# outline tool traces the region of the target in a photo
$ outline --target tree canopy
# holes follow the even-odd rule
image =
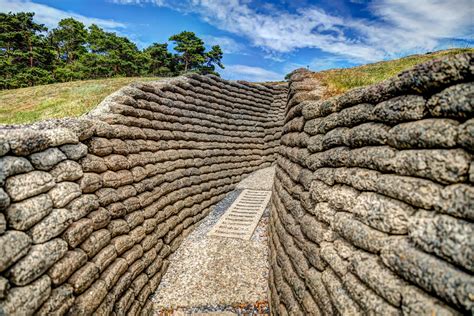
[[[221,68],[224,69],[224,66],[221,61],[223,57],[223,53],[219,45],[212,46],[210,51],[206,52],[205,49],[204,42],[192,32],[184,31],[180,33],[172,36],[168,40],[175,42],[175,50],[180,53],[176,57],[178,61],[178,67],[185,72],[191,69],[205,74],[210,73],[215,73],[215,64]]]
[[[169,50],[168,43],[154,43],[142,50],[134,43],[127,38],[105,30],[94,24],[88,27],[81,22],[72,18],[62,19],[55,28],[48,30],[45,26],[34,21],[34,13],[26,12],[19,13],[0,13],[0,89],[6,89],[58,82],[113,77],[148,76],[174,76],[190,71],[206,74],[211,73],[216,74],[216,67],[225,68],[222,63],[223,53],[218,45],[212,46],[208,52],[204,42],[194,32],[184,31],[170,37],[169,41],[173,43],[173,49]]]

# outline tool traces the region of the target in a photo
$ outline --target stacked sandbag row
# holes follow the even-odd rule
[[[282,127],[286,105],[287,102],[288,90],[286,85],[266,84],[273,89],[273,102],[270,110],[280,117],[279,121],[274,122],[273,125],[265,129],[265,134],[264,141],[268,148],[266,154],[267,160],[273,162],[277,159],[279,150],[281,135],[282,137]]]
[[[355,90],[327,100],[321,100],[323,89],[310,71],[296,71],[291,78],[288,104],[273,192],[270,228],[270,283],[272,312],[276,315],[380,315],[454,315],[474,312],[474,161],[474,54],[462,54],[422,64],[377,85]]]
[[[0,131],[0,250],[0,315],[27,315],[35,312],[40,315],[47,315],[53,310],[61,311],[73,301],[74,290],[72,282],[64,283],[69,271],[73,272],[74,266],[67,266],[60,263],[76,253],[80,264],[87,262],[87,255],[78,245],[77,241],[82,232],[75,230],[73,222],[80,223],[88,223],[91,227],[97,224],[94,215],[95,208],[95,196],[83,195],[81,189],[83,171],[79,162],[87,153],[87,147],[79,141],[77,134],[70,130],[61,128],[45,129],[7,128]]]
[[[109,97],[88,115],[80,119],[56,122],[53,131],[47,123],[41,123],[27,129],[19,127],[2,130],[4,148],[1,153],[0,178],[2,186],[0,193],[0,250],[6,254],[1,260],[0,295],[0,314],[22,314],[121,315],[152,314],[153,308],[151,298],[168,266],[168,256],[177,249],[182,241],[195,225],[210,212],[211,208],[246,175],[273,162],[279,142],[265,137],[271,132],[277,134],[283,123],[284,103],[274,100],[274,91],[286,95],[286,88],[225,81],[219,78],[194,75],[156,83],[138,84],[124,88]],[[19,137],[12,138],[13,129]]]

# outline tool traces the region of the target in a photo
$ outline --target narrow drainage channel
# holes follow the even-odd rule
[[[268,204],[249,239],[231,238],[209,236],[209,233],[226,211],[245,189],[258,199],[265,199],[266,194],[254,190],[270,191],[273,181],[274,167],[269,167],[255,172],[241,182],[236,190],[232,191],[221,201],[216,205],[212,211],[203,221],[183,242],[180,247],[170,258],[170,265],[153,297],[156,313],[183,315],[198,313],[217,313],[221,315],[257,314],[268,315],[268,276],[269,270],[268,253],[267,226],[269,219]],[[232,225],[244,224],[239,220],[232,222]]]

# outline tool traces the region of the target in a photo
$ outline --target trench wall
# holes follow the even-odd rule
[[[270,232],[271,262],[270,282],[272,312],[276,315],[439,315],[472,314],[474,301],[474,165],[473,161],[474,141],[474,75],[474,54],[463,54],[423,64],[379,84],[347,93],[324,101],[320,99],[324,90],[310,71],[300,70],[292,75],[273,192]]]
[[[128,86],[107,98],[100,106],[82,118],[43,122],[30,126],[5,126],[0,131],[0,314],[77,315],[121,315],[152,314],[151,296],[168,266],[167,257],[178,248],[183,239],[214,205],[246,175],[256,170],[270,165],[275,160],[282,128],[287,92],[286,86],[253,84],[242,82],[227,82],[216,77],[194,75],[161,82]]]

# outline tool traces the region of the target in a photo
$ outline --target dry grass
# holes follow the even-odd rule
[[[108,95],[122,87],[133,82],[158,80],[160,78],[136,77],[118,78],[78,81],[46,85],[24,88],[8,90],[0,90],[0,124],[12,124],[29,123],[45,119],[53,118],[76,117],[87,112],[101,102]]]
[[[325,98],[343,93],[353,88],[374,84],[389,78],[420,63],[426,62],[426,61],[444,56],[457,54],[463,52],[474,52],[472,48],[456,49],[445,50],[427,54],[417,55],[413,55],[399,59],[375,63],[351,68],[339,69],[333,69],[319,72],[314,74],[315,78],[319,79],[327,88]]]

